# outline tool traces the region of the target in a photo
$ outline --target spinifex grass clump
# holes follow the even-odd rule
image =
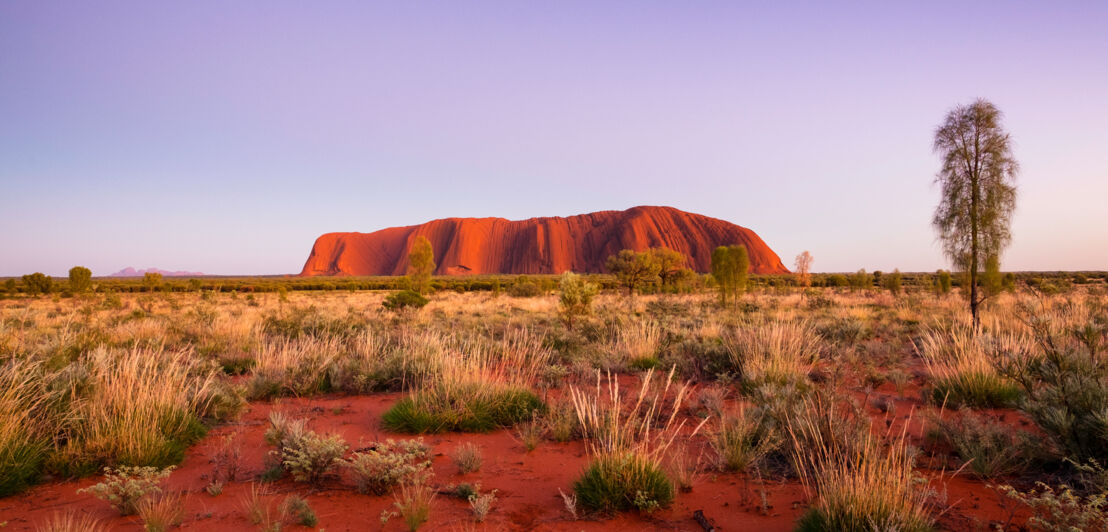
[[[736,412],[728,412],[719,420],[717,426],[709,435],[709,441],[718,458],[718,464],[721,468],[736,471],[745,471],[749,466],[755,465],[780,448],[783,442],[774,422],[763,409],[748,410],[741,408]]]
[[[189,350],[171,351],[162,348],[136,349],[122,351],[99,349],[89,354],[85,366],[87,391],[73,401],[72,414],[75,420],[63,458],[79,472],[100,463],[161,467],[179,462],[183,457],[185,448],[204,434],[205,430],[197,414],[206,410],[218,369],[201,365]]]
[[[771,323],[742,325],[726,338],[724,343],[729,353],[732,364],[741,376],[745,391],[753,390],[765,384],[788,385],[805,388],[809,381],[808,376],[820,354],[821,338],[810,325],[804,322],[786,322],[776,321]]]
[[[544,409],[542,401],[531,391],[530,386],[549,357],[549,351],[526,333],[517,333],[495,348],[475,342],[464,343],[458,351],[444,349],[437,364],[438,370],[425,372],[418,380],[418,387],[383,415],[383,424],[390,430],[413,433],[431,433],[445,431],[484,432],[512,425],[531,418],[534,412]]]
[[[619,370],[628,368],[644,370],[656,367],[659,363],[658,352],[663,335],[661,327],[652,321],[640,320],[625,324],[617,328],[611,342],[607,347],[607,359],[603,363],[604,369]]]
[[[11,361],[0,364],[0,498],[22,490],[37,477],[50,446],[47,428],[42,418],[43,410],[50,396],[45,384],[40,365],[27,361]]]
[[[875,530],[894,530],[912,532],[923,532],[933,530],[934,519],[931,515],[930,491],[926,482],[913,474],[914,454],[907,444],[905,432],[885,444],[869,430],[863,431],[857,441],[845,445],[834,436],[828,437],[826,426],[835,423],[832,410],[809,405],[789,424],[794,445],[794,459],[806,489],[814,491],[817,497],[816,502],[800,520],[797,529],[801,531],[818,531],[871,532]]]
[[[573,486],[578,499],[588,509],[609,512],[635,509],[647,512],[668,506],[673,501],[675,488],[663,468],[668,450],[683,428],[685,422],[677,420],[678,411],[685,398],[687,386],[680,386],[671,397],[673,370],[660,386],[651,386],[655,371],[647,370],[640,391],[631,404],[625,404],[617,380],[609,374],[605,383],[598,373],[595,395],[571,387],[570,394],[593,460]],[[695,433],[704,425],[703,420],[691,434]]]
[[[920,339],[920,351],[927,365],[933,387],[933,399],[936,403],[954,406],[989,407],[1001,407],[1014,405],[1020,398],[1020,390],[1016,384],[999,373],[988,353],[987,344],[1004,340],[1010,342],[1019,340],[1012,337],[998,339],[981,332],[975,334],[970,324],[956,324],[946,328],[938,328],[926,331]]]
[[[987,416],[976,414],[970,410],[965,410],[958,414],[953,414],[944,419],[938,415],[933,421],[933,427],[928,433],[928,437],[950,445],[967,466],[969,471],[982,478],[992,478],[1020,472],[1028,467],[1038,450],[1034,439],[1026,432],[1016,430]]]

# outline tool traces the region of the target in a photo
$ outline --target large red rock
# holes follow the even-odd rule
[[[432,244],[438,275],[488,274],[497,273],[520,274],[560,273],[566,271],[601,273],[607,258],[623,249],[644,250],[653,247],[667,247],[688,256],[688,267],[700,272],[710,271],[711,251],[721,245],[741,244],[748,249],[752,273],[789,273],[778,257],[754,231],[725,221],[672,208],[643,206],[621,211],[604,211],[568,217],[552,217],[513,221],[500,218],[447,218],[412,226],[387,228],[371,233],[327,233],[317,239],[300,275],[405,275],[408,265],[408,251],[417,236],[426,236]]]

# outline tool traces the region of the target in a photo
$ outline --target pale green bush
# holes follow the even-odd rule
[[[131,515],[137,512],[137,503],[145,496],[161,492],[160,482],[168,477],[174,468],[173,466],[162,469],[151,467],[133,467],[123,466],[117,469],[105,468],[105,478],[102,482],[84,489],[78,490],[78,493],[89,493],[99,499],[106,501],[122,515]]]
[[[350,469],[353,473],[358,493],[367,494],[384,495],[405,480],[413,478],[419,473],[430,468],[431,462],[426,460],[429,449],[423,444],[422,439],[394,441],[390,439],[383,442],[375,443],[366,450],[353,453],[351,457],[343,462],[344,466]]]

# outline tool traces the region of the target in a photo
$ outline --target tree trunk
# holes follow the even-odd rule
[[[971,189],[971,205],[970,209],[971,225],[970,304],[973,330],[975,334],[979,329],[977,276],[978,270],[979,244],[979,222],[980,194],[980,166],[979,135],[975,135],[973,165],[970,176]]]

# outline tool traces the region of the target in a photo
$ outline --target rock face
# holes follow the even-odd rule
[[[754,231],[725,221],[668,207],[644,207],[619,211],[604,211],[568,217],[533,218],[516,222],[500,218],[450,218],[431,221],[420,225],[388,228],[371,233],[327,233],[317,239],[300,275],[405,275],[408,265],[408,251],[417,236],[425,236],[432,244],[438,275],[560,273],[566,271],[602,273],[607,257],[625,249],[640,251],[653,247],[667,247],[688,256],[688,267],[699,272],[710,271],[711,251],[720,245],[741,244],[748,249],[752,273],[789,273],[778,257]]]

